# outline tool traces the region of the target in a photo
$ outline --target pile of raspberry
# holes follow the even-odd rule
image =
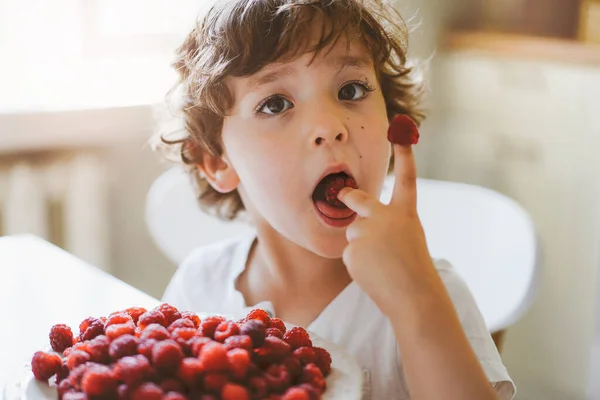
[[[211,316],[201,319],[194,313],[180,311],[166,302],[151,310],[135,307],[113,313],[107,317],[85,319],[79,326],[79,334],[75,336],[67,325],[60,324],[52,326],[49,337],[53,352],[36,352],[32,359],[32,371],[37,380],[46,381],[55,376],[59,399],[70,400],[96,399],[171,400],[248,400],[252,399],[285,400],[319,400],[326,389],[326,380],[331,368],[331,356],[325,349],[313,346],[309,335],[303,328],[295,327],[288,331],[280,319],[270,318],[264,310],[254,309],[242,320],[235,322],[219,316]]]

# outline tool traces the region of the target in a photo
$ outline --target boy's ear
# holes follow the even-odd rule
[[[228,157],[224,154],[221,156],[213,156],[205,154],[201,163],[197,164],[197,166],[211,186],[217,191],[221,193],[228,193],[238,188],[239,183],[239,178]]]

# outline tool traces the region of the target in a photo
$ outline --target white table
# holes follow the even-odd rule
[[[48,334],[52,325],[59,323],[68,324],[77,335],[79,323],[89,316],[105,316],[113,311],[133,306],[141,306],[147,308],[155,307],[159,301],[104,272],[78,259],[57,247],[37,237],[30,235],[0,237],[0,388],[3,382],[14,383],[23,372],[23,368],[30,360],[35,351],[49,344]]]

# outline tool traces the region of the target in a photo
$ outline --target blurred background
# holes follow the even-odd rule
[[[600,1],[568,0],[398,0],[396,5],[413,28],[410,55],[421,60],[429,59],[429,117],[422,129],[422,141],[416,150],[420,177],[463,182],[490,188],[516,199],[532,216],[542,243],[543,277],[530,312],[507,331],[502,357],[518,388],[518,399],[537,400],[600,398],[593,381],[600,377],[600,328],[598,321],[600,246]],[[174,50],[191,26],[203,0],[0,0],[0,236],[26,232],[37,234],[155,297],[160,297],[176,267],[159,250],[150,237],[144,219],[145,200],[151,184],[170,165],[161,163],[145,142],[155,132],[156,108],[176,78],[169,66]]]

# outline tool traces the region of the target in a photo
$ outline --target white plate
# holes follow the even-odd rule
[[[332,359],[332,366],[331,371],[327,378],[327,389],[322,398],[324,400],[360,400],[362,396],[362,375],[361,370],[353,357],[348,354],[343,348],[333,343],[321,338],[310,331],[311,339],[315,347],[321,347],[327,349],[331,355]],[[56,387],[36,380],[29,369],[21,387],[21,400],[56,400],[57,396]],[[54,377],[49,380],[54,380]]]

